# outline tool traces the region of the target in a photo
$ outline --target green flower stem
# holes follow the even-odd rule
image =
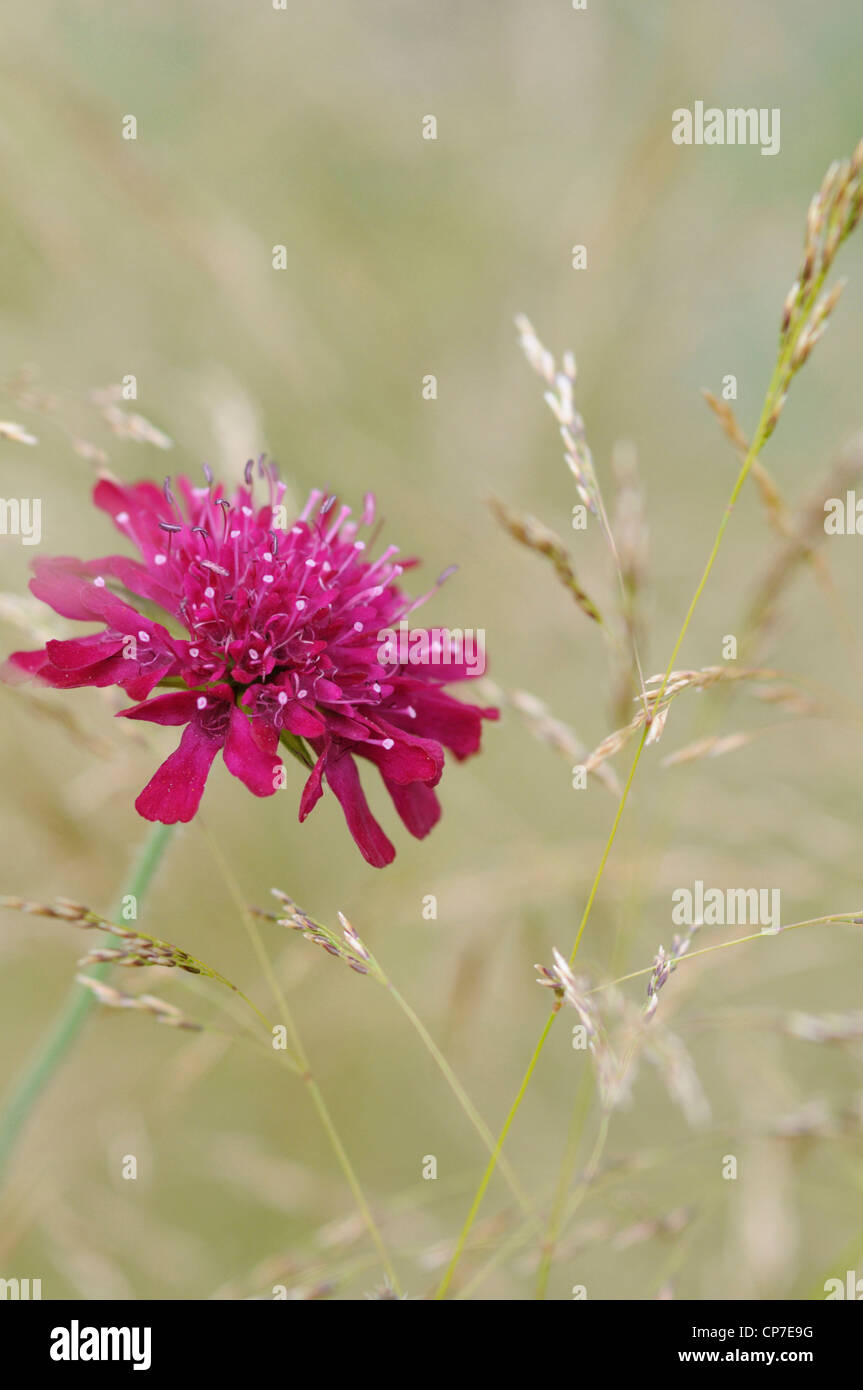
[[[39,1097],[70,1050],[96,1001],[95,994],[77,982],[71,990],[64,1006],[41,1047],[17,1081],[0,1116],[0,1178],[1,1182],[18,1137]],[[174,826],[155,824],[144,844],[115,910],[115,916],[121,916],[124,899],[133,895],[139,908],[172,838]],[[94,978],[103,978],[110,970],[110,963],[98,963],[87,972]]]

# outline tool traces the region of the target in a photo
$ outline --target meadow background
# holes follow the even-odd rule
[[[699,396],[735,373],[741,423],[752,430],[772,368],[781,306],[797,266],[807,203],[831,160],[851,152],[862,132],[859,76],[863,13],[851,0],[591,1],[583,14],[563,0],[325,0],[276,12],[269,3],[39,3],[0,16],[0,377],[33,363],[55,406],[46,418],[0,394],[0,415],[31,427],[37,447],[0,440],[0,494],[43,498],[42,553],[93,556],[115,549],[112,528],[90,503],[94,466],[70,447],[72,434],[106,450],[123,479],[197,471],[205,459],[226,482],[261,449],[276,457],[295,500],[324,483],[355,505],[372,489],[387,520],[385,538],[425,560],[414,590],[454,562],[460,569],[424,613],[427,621],[485,629],[493,681],[537,695],[591,747],[617,724],[601,638],[541,560],[516,546],[489,514],[491,492],[569,537],[581,576],[602,608],[616,599],[599,538],[568,530],[574,492],[539,385],[518,350],[512,316],[522,310],[555,353],[572,346],[579,362],[578,400],[607,495],[613,446],[634,440],[649,519],[646,670],[663,670],[736,473],[735,456]],[[28,1126],[1,1201],[0,1276],[42,1277],[45,1298],[268,1297],[273,1283],[360,1299],[381,1277],[303,1088],[251,1050],[98,1012]],[[815,928],[704,957],[676,973],[659,1008],[687,1045],[713,1108],[709,1128],[693,1135],[653,1069],[640,1074],[632,1108],[615,1113],[604,1168],[553,1271],[550,1297],[586,1283],[590,1297],[820,1297],[824,1279],[863,1261],[859,1046],[814,1046],[752,1024],[758,1010],[848,1011],[860,1007],[860,927]],[[424,1019],[493,1129],[498,1130],[547,1012],[531,966],[570,948],[616,804],[599,782],[574,792],[569,763],[510,714],[485,730],[483,755],[444,774],[442,823],[424,843],[396,829],[397,861],[383,872],[365,866],[330,795],[298,826],[299,767],[276,799],[258,802],[216,764],[201,813],[249,901],[264,907],[275,884],[326,923],[345,911]],[[703,696],[683,695],[657,748],[648,751],[579,956],[597,980],[643,967],[671,937],[670,892],[693,884],[781,887],[784,921],[862,907],[859,723],[785,717],[740,694],[720,709],[723,732],[772,725],[742,753],[667,770],[660,759],[695,736]],[[412,1296],[430,1289],[484,1167],[485,1153],[416,1038],[381,990],[275,926],[266,933],[319,1079]],[[107,912],[143,832],[132,800],[173,743],[175,731],[124,727],[98,691],[32,699],[2,690],[2,891],[46,899],[58,892]],[[766,459],[790,501],[805,495],[862,424],[863,240],[850,241],[838,268],[850,281],[830,329],[795,385]],[[182,830],[148,904],[146,924],[266,999],[253,955],[200,824]],[[63,925],[4,913],[0,922],[0,1087],[9,1084],[58,1009],[86,940]],[[824,547],[853,626],[852,657],[809,573],[784,592],[768,660],[857,700],[861,543],[846,536]],[[716,664],[776,546],[753,485],[747,485],[679,665]],[[556,1175],[583,1058],[562,1026],[553,1035],[506,1151],[526,1188],[540,1198]],[[694,103],[781,108],[781,153],[672,145],[671,111]],[[138,410],[174,440],[172,451],[114,438],[85,398],[129,372],[138,376]],[[488,1277],[480,1297],[531,1297],[530,1245]],[[7,535],[0,545],[0,591],[24,594],[32,551]],[[496,1180],[483,1213],[483,1258],[509,1228],[508,1192]],[[147,984],[199,1016],[206,1009],[169,979]],[[722,1155],[740,1158],[738,1181],[721,1180]],[[3,652],[29,644],[4,620]],[[588,270],[570,268],[575,242],[588,245]],[[139,1158],[137,1182],[119,1176],[126,1153]],[[420,138],[424,115],[437,116],[438,141]],[[421,1180],[426,1154],[438,1157],[438,1181]],[[120,138],[127,113],[138,118],[137,142]],[[275,243],[288,247],[287,270],[270,265]],[[426,373],[439,381],[437,401],[421,398]],[[426,894],[438,897],[437,921],[421,917]],[[396,817],[370,787],[388,831]],[[67,729],[46,708],[75,716]]]

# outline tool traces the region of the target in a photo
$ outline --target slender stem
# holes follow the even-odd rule
[[[476,1193],[447,1268],[435,1295],[435,1300],[442,1300],[446,1295],[465,1246],[473,1222],[482,1202],[510,1128],[520,1107],[556,1015],[552,1013],[549,1017],[532,1056],[518,1092],[507,1116]]]
[[[265,947],[257,922],[244,900],[236,879],[211,832],[204,827],[204,834],[242,919],[263,972],[271,989],[301,1068],[301,1079],[305,1084],[349,1187],[394,1291],[400,1293],[398,1277],[361,1185],[340,1137],[313,1072],[285,994]]]
[[[495,1153],[495,1137],[478,1111],[445,1057],[418,1015],[389,979],[378,964],[382,982],[417,1033],[449,1085],[467,1117],[490,1153]],[[505,1157],[500,1156],[500,1168],[517,1202],[525,1214],[530,1213],[530,1203]]]
[[[461,1288],[456,1296],[456,1301],[467,1301],[501,1263],[527,1244],[541,1228],[541,1221],[535,1215],[528,1218],[502,1242],[479,1271]],[[606,1142],[611,1115],[607,1111],[601,1121],[595,1144],[581,1181],[575,1193],[561,1211],[560,1230],[564,1229],[595,1182],[600,1160]]]
[[[853,924],[860,921],[863,914],[862,908],[860,912],[852,913],[831,914],[816,918],[785,924],[778,932],[761,930],[753,934],[720,942],[713,945],[688,952],[675,960],[675,969],[683,962],[711,953],[764,938],[786,933],[795,929],[809,926],[835,924]],[[604,990],[653,973],[656,965],[651,965],[634,971],[587,991],[588,994],[596,994]]]
[[[79,1034],[96,1001],[94,993],[76,982],[71,990],[64,1006],[39,1050],[24,1071],[11,1093],[0,1118],[0,1179],[4,1172],[17,1139],[41,1093],[52,1078]],[[150,831],[115,910],[115,917],[122,917],[124,900],[133,896],[139,909],[171,839],[174,827],[157,824]],[[98,963],[87,972],[94,978],[102,978],[110,971],[109,963]]]

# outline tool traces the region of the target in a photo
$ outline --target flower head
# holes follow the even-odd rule
[[[123,717],[184,727],[180,742],[140,794],[135,807],[145,819],[170,823],[190,820],[198,809],[209,769],[220,749],[229,770],[259,797],[286,785],[278,748],[285,745],[311,768],[300,800],[299,819],[305,820],[328,784],[342,806],[350,831],[366,860],[377,867],[390,863],[396,851],[367,806],[355,756],[375,764],[404,824],[414,836],[425,837],[441,815],[434,789],[443,771],[445,747],[461,760],[479,749],[482,717],[495,718],[498,712],[456,701],[442,687],[472,674],[466,664],[416,665],[391,659],[377,638],[382,629],[394,629],[421,601],[406,597],[396,581],[413,560],[396,561],[397,547],[390,546],[372,560],[357,533],[374,522],[374,498],[367,494],[359,523],[331,496],[314,490],[297,520],[290,522],[282,505],[285,489],[272,465],[260,460],[256,472],[269,491],[266,503],[256,502],[253,464],[230,500],[205,468],[206,486],[197,487],[184,477],[161,489],[149,481],[129,486],[104,476],[95,487],[94,500],[140,553],[141,560],[114,555],[86,562],[65,558],[37,560],[31,591],[65,618],[101,624],[100,631],[11,656],[4,675],[34,678],[57,688],[119,685],[135,703],[119,712]]]

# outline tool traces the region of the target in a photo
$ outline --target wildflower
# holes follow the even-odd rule
[[[180,742],[140,794],[135,807],[146,820],[174,823],[194,818],[213,759],[220,750],[229,769],[257,796],[268,796],[284,784],[280,743],[311,768],[300,800],[299,819],[304,821],[329,785],[341,804],[349,829],[366,860],[377,868],[391,862],[396,852],[365,802],[355,758],[362,757],[377,768],[405,826],[418,839],[428,834],[441,815],[434,789],[443,772],[445,747],[460,760],[479,750],[482,718],[497,718],[497,711],[458,702],[441,687],[470,675],[464,664],[411,666],[382,661],[378,632],[395,626],[423,601],[406,597],[396,582],[413,560],[396,561],[397,547],[389,546],[373,561],[357,532],[374,522],[374,497],[367,495],[359,524],[332,497],[314,489],[298,519],[291,525],[281,504],[285,489],[272,465],[259,460],[257,472],[269,488],[266,505],[254,502],[253,463],[246,464],[244,480],[229,500],[205,467],[206,486],[196,487],[185,477],[161,489],[147,480],[129,487],[106,475],[95,487],[94,501],[139,550],[141,560],[114,555],[88,562],[67,558],[37,560],[31,591],[65,618],[103,625],[96,633],[13,654],[3,671],[7,678],[33,677],[55,688],[118,685],[135,703],[119,712],[122,717],[184,727]]]

